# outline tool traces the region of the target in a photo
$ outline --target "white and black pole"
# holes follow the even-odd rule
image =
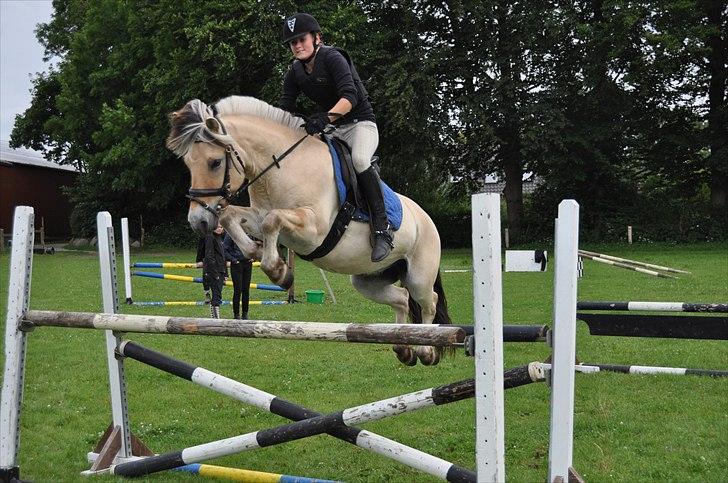
[[[117,348],[120,354],[179,377],[201,386],[272,413],[296,421],[321,416],[319,413],[261,390],[218,374],[201,367],[197,367],[152,350],[130,341],[125,341]],[[442,479],[453,482],[475,482],[475,473],[469,469],[458,466],[439,458],[363,429],[341,425],[326,432],[332,436]],[[522,376],[518,380],[526,383]]]

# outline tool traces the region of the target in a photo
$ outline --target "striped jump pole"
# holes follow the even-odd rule
[[[583,258],[589,259],[597,262],[642,273],[662,278],[678,278],[673,276],[663,273],[631,265],[621,262],[609,260],[599,257],[586,254],[579,250],[579,256]]]
[[[202,268],[202,263],[192,263],[169,262],[136,262],[130,265],[133,268],[167,268],[174,269],[197,268]],[[255,267],[260,267],[260,261],[251,263]],[[226,266],[230,267],[230,262],[226,262]]]
[[[154,272],[138,271],[133,271],[131,275],[135,276],[160,279],[196,283],[203,283],[202,277],[196,277],[180,275],[158,273]],[[280,286],[269,284],[251,283],[249,287],[253,289],[273,291],[287,291]],[[225,281],[225,286],[233,286],[232,281]]]
[[[598,369],[593,372],[603,371],[647,375],[657,375],[661,374],[674,375],[692,375],[714,377],[728,377],[728,371],[703,369],[681,368],[652,366],[630,365],[598,364],[592,363],[584,363],[576,366],[578,371],[579,367]]]
[[[183,335],[203,335],[254,338],[393,344],[418,345],[427,345],[441,347],[455,346],[463,343],[465,336],[463,329],[447,325],[427,324],[423,325],[401,324],[375,324],[248,320],[237,320],[126,314],[108,314],[72,312],[40,311],[30,310],[23,321],[24,327],[46,326],[108,330],[123,332],[150,333],[165,333]]]
[[[219,457],[227,456],[258,448],[271,446],[324,433],[342,426],[352,426],[375,421],[429,407],[442,405],[473,397],[475,393],[475,379],[469,379],[464,381],[427,389],[350,408],[340,411],[310,418],[272,428],[262,430],[207,443],[160,455],[110,466],[107,470],[96,472],[130,477],[141,476]],[[514,369],[512,376],[504,376],[504,386],[515,387],[533,382],[527,366]]]
[[[119,347],[120,354],[230,397],[242,402],[294,421],[298,421],[320,416],[321,414],[263,391],[202,368],[193,366],[130,341],[125,341]],[[327,432],[332,436],[432,475],[450,481],[475,481],[475,474],[471,471],[374,433],[355,427],[341,425]],[[544,375],[538,372],[538,368],[534,367],[529,375],[535,380]]]
[[[624,302],[614,301],[582,301],[577,303],[577,310],[584,310],[621,311],[651,311],[674,312],[699,312],[728,313],[728,303],[699,303],[677,302],[628,301]]]
[[[549,327],[545,325],[503,325],[503,342],[545,342],[549,331]],[[467,336],[471,336],[474,335],[474,325],[454,325],[452,326],[462,328]]]
[[[612,372],[628,374],[649,375],[690,375],[714,377],[728,377],[728,371],[669,367],[656,366],[624,365],[588,363],[575,364],[575,372],[584,373]],[[551,364],[544,363],[541,368],[545,371],[551,370]]]
[[[337,481],[287,475],[217,466],[202,464],[191,464],[172,469],[175,471],[179,471],[211,478],[215,478],[244,483],[342,483]]]
[[[132,303],[132,305],[139,306],[199,306],[210,305],[210,302],[204,301],[137,301]],[[251,300],[248,305],[283,305],[288,304],[288,301],[284,300]],[[231,301],[222,301],[222,305],[231,305]]]
[[[579,250],[579,254],[583,256],[582,254],[613,261],[626,263],[632,265],[673,273],[690,274],[691,272],[653,264],[621,258],[609,255],[583,250]]]

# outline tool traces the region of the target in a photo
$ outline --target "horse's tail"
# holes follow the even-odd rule
[[[447,307],[447,302],[444,290],[442,284],[440,271],[439,270],[433,286],[433,289],[436,293],[438,297],[436,305],[436,312],[433,324],[452,324]],[[422,324],[421,308],[419,304],[409,295],[409,310],[410,322],[416,324]]]

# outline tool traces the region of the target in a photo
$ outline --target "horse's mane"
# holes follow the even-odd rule
[[[206,124],[207,119],[213,118],[212,109],[203,102],[197,99],[192,99],[183,108],[170,114],[170,120],[172,128],[167,139],[167,147],[179,156],[186,156],[195,142],[203,142],[228,145],[234,141],[227,135],[211,131]],[[256,98],[244,96],[230,96],[215,103],[218,114],[239,114],[250,115],[270,120],[283,126],[293,129],[299,129],[301,125],[301,119],[285,111]]]

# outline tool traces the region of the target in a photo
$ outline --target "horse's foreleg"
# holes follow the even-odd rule
[[[245,257],[254,260],[260,260],[262,256],[262,250],[261,246],[250,238],[247,233],[259,233],[260,217],[259,211],[248,207],[228,206],[219,217],[220,223],[235,242]]]
[[[314,215],[310,210],[302,208],[295,209],[274,209],[268,212],[263,219],[261,224],[263,240],[263,255],[261,259],[261,268],[271,281],[288,290],[293,283],[293,273],[289,271],[287,265],[278,253],[278,238],[281,231],[294,236],[304,238],[312,238],[316,236]]]
[[[407,289],[393,285],[391,280],[384,279],[374,275],[354,275],[351,277],[354,288],[367,298],[378,303],[389,305],[395,311],[395,323],[402,324],[407,323],[409,293]],[[417,355],[410,346],[404,345],[396,345],[392,347],[398,358],[405,365],[412,366],[416,364],[417,360]]]

